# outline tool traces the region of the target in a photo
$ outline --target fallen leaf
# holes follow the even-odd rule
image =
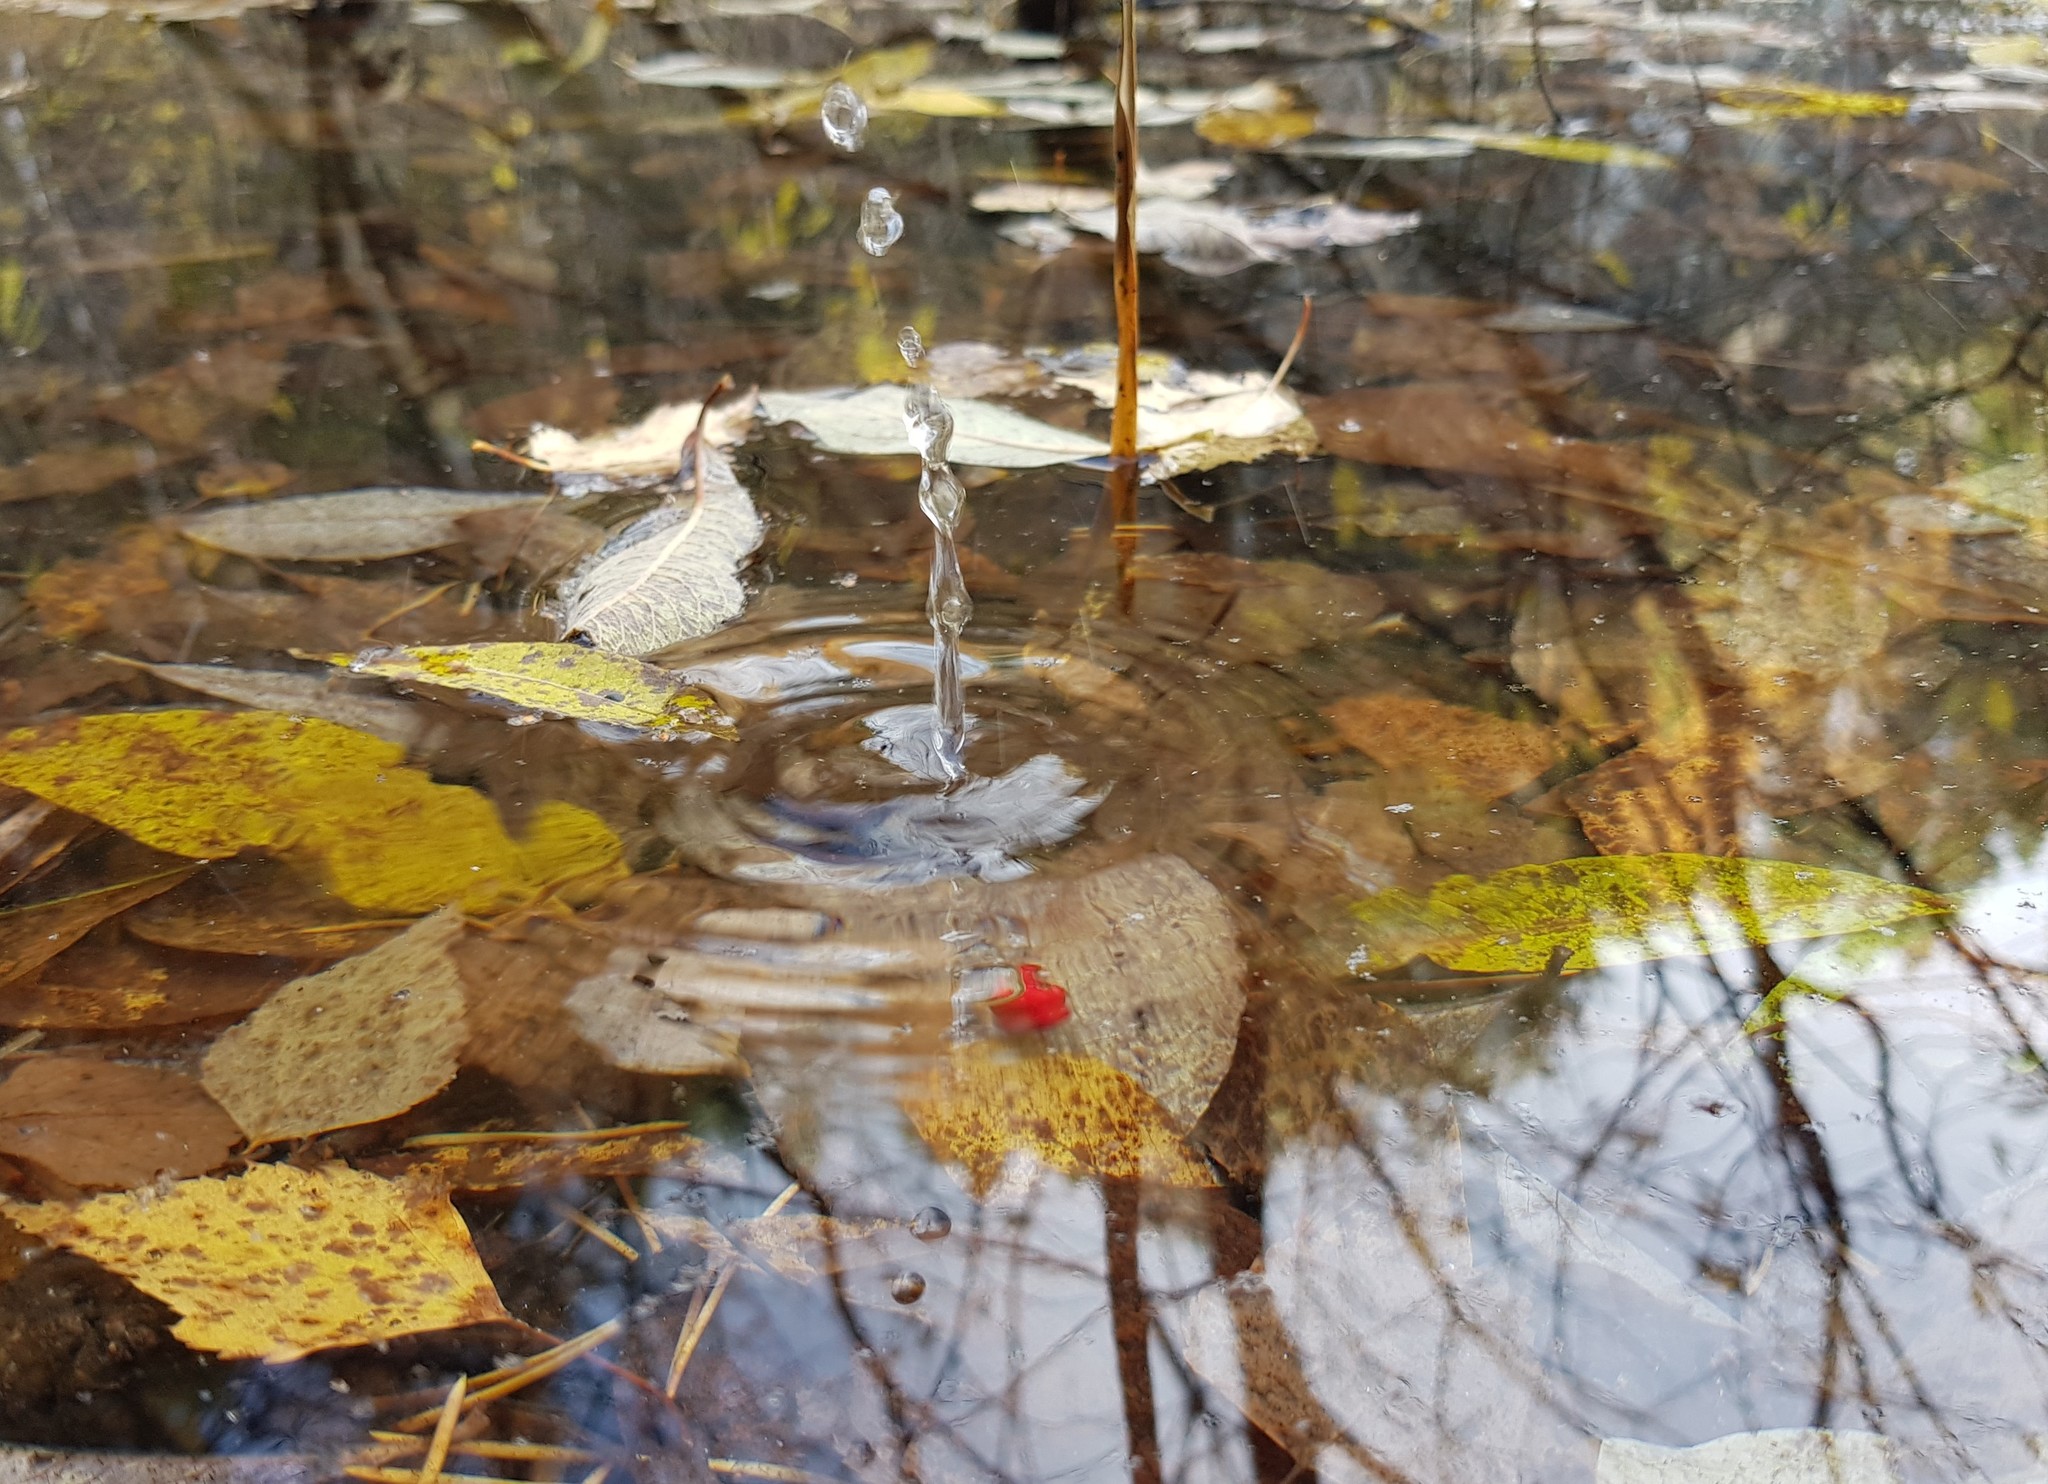
[[[75,640],[85,638],[107,627],[110,615],[126,607],[162,599],[174,590],[164,565],[171,538],[158,527],[147,527],[122,533],[111,543],[111,555],[95,559],[67,558],[31,580],[25,594],[43,632],[54,639]]]
[[[100,398],[99,415],[135,429],[165,453],[179,453],[199,449],[215,424],[234,413],[253,414],[269,408],[276,396],[288,363],[274,349],[257,343],[234,341],[194,352],[183,361]]]
[[[1913,97],[1900,93],[1848,92],[1805,83],[1784,81],[1756,83],[1711,91],[1714,101],[1749,118],[1774,120],[1787,119],[1878,118],[1903,117],[1913,108]]]
[[[1443,779],[1479,799],[1496,799],[1532,783],[1560,761],[1563,754],[1554,736],[1542,726],[1424,697],[1380,693],[1338,700],[1323,710],[1344,740],[1385,768],[1413,768]]]
[[[256,847],[317,867],[336,894],[355,907],[418,915],[453,901],[474,912],[510,905],[553,882],[607,868],[617,860],[619,841],[593,814],[563,802],[547,802],[535,808],[523,842],[508,835],[492,803],[471,789],[435,784],[426,774],[403,767],[403,748],[329,722],[265,713],[165,710],[88,716],[0,735],[0,779],[100,821],[157,848],[193,859],[219,859]]]
[[[1629,143],[1588,138],[1504,131],[1465,125],[1441,125],[1428,130],[1432,137],[1468,144],[1476,148],[1502,151],[1562,162],[1605,165],[1631,169],[1670,169],[1675,162],[1669,156]]]
[[[272,560],[317,561],[370,561],[459,544],[462,534],[455,522],[466,515],[511,509],[535,510],[545,496],[401,487],[378,487],[220,507],[177,518],[173,527],[193,542],[244,556]]]
[[[1089,186],[1029,180],[1012,180],[977,190],[969,201],[973,209],[987,213],[1043,214],[1104,208],[1113,205],[1114,193],[1109,186]],[[1190,201],[1209,197],[1236,169],[1227,161],[1191,159],[1156,168],[1139,163],[1134,186],[1138,199],[1172,199]]]
[[[1749,749],[1729,741],[1707,742],[1696,752],[1651,745],[1634,748],[1553,789],[1554,800],[1575,815],[1588,841],[1604,855],[1645,855],[1668,852],[1720,855],[1735,850],[1743,839],[1744,804],[1752,798]]]
[[[680,678],[647,664],[576,644],[506,644],[388,647],[363,651],[347,662],[350,672],[417,682],[501,700],[523,710],[645,732],[664,738],[692,732],[734,737],[733,726],[710,697],[687,686]]]
[[[1645,486],[1644,462],[1639,449],[1555,437],[1532,421],[1528,410],[1511,394],[1465,383],[1439,381],[1388,387],[1356,388],[1303,402],[1325,451],[1362,462],[1452,472],[1489,475],[1541,485],[1557,483],[1634,493]]]
[[[12,789],[0,789],[0,898],[44,873],[63,857],[93,827],[91,822],[28,794]]]
[[[471,1244],[466,1227],[445,1198],[337,1166],[307,1171],[285,1165],[259,1165],[234,1178],[189,1180],[132,1194],[103,1196],[73,1207],[0,1201],[0,1212],[36,1236],[94,1259],[181,1314],[173,1333],[187,1345],[228,1358],[282,1363],[323,1348],[363,1344],[508,1319]]]
[[[369,1172],[411,1183],[468,1192],[540,1189],[605,1178],[648,1176],[697,1183],[709,1180],[737,1182],[743,1174],[742,1162],[673,1124],[640,1128],[594,1129],[554,1138],[508,1133],[440,1148],[379,1157],[363,1162]]]
[[[747,600],[737,572],[760,543],[764,529],[751,497],[722,454],[706,446],[695,462],[703,480],[693,499],[671,498],[608,540],[564,579],[557,591],[552,612],[565,636],[584,636],[601,649],[639,657],[712,632],[740,615]]]
[[[10,983],[27,975],[89,933],[95,926],[158,894],[171,889],[190,874],[190,868],[177,868],[138,879],[47,901],[0,910],[0,984]]]
[[[1317,114],[1311,109],[1281,106],[1270,110],[1226,108],[1209,111],[1196,120],[1194,128],[1198,137],[1224,148],[1246,150],[1271,150],[1314,133],[1318,123]]]
[[[1141,206],[1137,214],[1136,239],[1139,253],[1161,255],[1167,263],[1198,276],[1225,276],[1255,264],[1283,261],[1293,253],[1372,245],[1419,226],[1420,213],[1366,211],[1341,203],[1321,203],[1256,209],[1160,199]],[[1083,231],[1107,238],[1115,236],[1116,214],[1113,207],[1065,213],[1062,219]]]
[[[47,962],[35,976],[8,986],[0,996],[0,1025],[44,1029],[107,1030],[149,1026],[179,1025],[240,1015],[260,1004],[295,972],[286,960],[249,955],[225,956],[164,950],[134,936],[132,911],[119,925],[106,925]]]
[[[1641,327],[1639,321],[1588,305],[1538,302],[1521,306],[1489,316],[1480,322],[1485,328],[1502,334],[1607,333],[1633,330]]]
[[[303,1456],[281,1454],[193,1456],[62,1449],[32,1445],[0,1444],[0,1484],[318,1484],[330,1474],[326,1461]]]
[[[997,1184],[1012,1154],[1027,1154],[1045,1167],[1073,1176],[1144,1181],[1171,1186],[1204,1188],[1216,1185],[1215,1176],[1189,1151],[1156,1101],[1125,1074],[1087,1057],[1056,1055],[1017,1057],[1000,1047],[970,1047],[933,1074],[927,1086],[903,1105],[912,1125],[941,1160],[964,1168],[970,1189],[983,1196]]]
[[[61,447],[45,450],[19,464],[0,468],[0,504],[61,496],[89,494],[158,468],[163,460],[146,447],[123,444]]]
[[[893,384],[864,388],[762,393],[759,406],[764,422],[801,424],[821,448],[832,453],[871,456],[908,456],[917,453],[904,424],[904,391]],[[949,457],[954,464],[1007,468],[1032,468],[1105,456],[1108,446],[1089,436],[1053,426],[989,403],[964,399],[947,404],[955,422]]]
[[[707,447],[724,451],[738,445],[751,429],[754,413],[749,399],[736,397],[704,414],[700,402],[665,404],[629,427],[583,439],[555,427],[537,427],[528,439],[525,454],[555,475],[559,490],[571,498],[635,483],[675,478],[683,467],[683,450],[701,422]]]
[[[240,462],[230,461],[215,464],[195,477],[195,488],[204,500],[267,498],[287,485],[296,477],[289,468],[273,461]]]
[[[250,857],[209,865],[178,886],[130,911],[121,921],[126,933],[145,942],[202,953],[312,960],[339,960],[389,941],[409,923],[355,910],[317,882],[308,880],[280,862]]]
[[[420,742],[427,728],[417,706],[368,693],[332,675],[308,672],[251,670],[225,665],[157,664],[121,658],[122,662],[172,685],[255,709],[300,717],[316,717],[409,748]]]
[[[621,949],[606,971],[579,982],[564,1003],[584,1041],[599,1051],[607,1062],[624,1071],[672,1076],[747,1075],[735,1025],[724,1019],[706,1021],[644,981],[645,951]]]
[[[466,1034],[462,985],[448,950],[465,929],[460,915],[445,908],[378,948],[285,986],[242,1022],[222,1034],[204,1058],[204,1085],[256,1146],[392,1118],[437,1093],[454,1078]]]
[[[579,369],[528,390],[495,398],[473,409],[466,417],[467,425],[482,438],[500,440],[536,433],[538,429],[568,430],[572,437],[582,430],[602,429],[615,414],[621,397],[619,378]]]
[[[37,1056],[19,1065],[0,1086],[0,1153],[31,1161],[67,1183],[87,1189],[126,1189],[148,1184],[167,1174],[173,1177],[200,1176],[225,1162],[240,1136],[233,1122],[193,1079],[168,1069],[108,1062],[93,1056]]]
[[[1512,868],[1482,879],[1457,875],[1437,884],[1425,899],[1390,890],[1353,906],[1362,942],[1352,961],[1355,972],[1392,969],[1424,956],[1445,968],[1472,973],[1537,973],[1561,953],[1565,972],[1843,934],[1954,910],[1945,896],[1857,873],[1779,861],[1671,853],[1640,856],[1592,857]]]
[[[1893,1441],[1875,1433],[1813,1429],[1772,1429],[1726,1436],[1689,1447],[1673,1447],[1626,1439],[1602,1439],[1593,1484],[1899,1484]]]

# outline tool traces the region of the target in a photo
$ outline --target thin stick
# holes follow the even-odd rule
[[[550,1200],[549,1205],[570,1224],[630,1261],[637,1261],[640,1254],[628,1243],[596,1222],[581,1210],[560,1200]]]
[[[473,1388],[464,1400],[463,1411],[469,1411],[487,1402],[518,1391],[560,1370],[623,1332],[627,1322],[626,1316],[620,1315],[550,1349],[529,1357],[517,1365],[471,1379]],[[402,1419],[393,1424],[393,1430],[411,1433],[423,1431],[438,1420],[440,1409],[434,1408]]]
[[[596,1457],[592,1450],[562,1445],[485,1440],[466,1442],[458,1440],[451,1445],[451,1453],[493,1460],[544,1462],[587,1462]],[[403,1452],[424,1447],[424,1440],[414,1435],[374,1429],[370,1434],[372,1441],[393,1445]]]
[[[440,1478],[450,1450],[456,1427],[461,1417],[463,1403],[467,1390],[467,1376],[459,1375],[451,1386],[420,1468],[420,1484],[431,1484]]]
[[[683,1374],[709,1326],[738,1265],[729,1265],[721,1269],[701,1310],[679,1337],[663,1390],[671,1402],[675,1399]]]
[[[1119,56],[1112,137],[1116,217],[1112,279],[1117,331],[1116,392],[1111,424],[1111,459],[1105,489],[1117,554],[1121,600],[1128,610],[1136,586],[1130,570],[1137,541],[1122,531],[1136,524],[1137,512],[1139,281],[1136,242],[1136,178],[1138,159],[1136,124],[1136,0],[1122,0]]]
[[[713,1458],[706,1461],[707,1468],[712,1472],[732,1477],[776,1481],[780,1484],[836,1484],[827,1478],[792,1466],[725,1458]]]
[[[1313,298],[1305,294],[1302,300],[1302,313],[1295,333],[1282,361],[1270,380],[1266,389],[1268,395],[1274,393],[1283,383],[1305,341],[1312,314]]]
[[[650,1220],[634,1192],[630,1181],[623,1175],[615,1175],[613,1179],[622,1203],[637,1225],[649,1252],[658,1253],[663,1250],[663,1244],[658,1232]],[[595,1121],[580,1103],[574,1106],[576,1113],[587,1129],[595,1127]]]
[[[479,439],[471,442],[470,451],[487,453],[532,471],[549,474],[554,473],[550,466],[492,443]]]
[[[422,596],[403,604],[387,613],[363,630],[362,637],[367,640],[374,636],[377,630],[413,612],[430,605],[458,584],[450,582],[432,588]]]

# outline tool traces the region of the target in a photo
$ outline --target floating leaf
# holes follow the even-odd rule
[[[464,930],[460,916],[445,908],[385,945],[286,986],[245,1020],[223,1034],[204,1058],[204,1084],[255,1145],[391,1118],[431,1096],[453,1080],[466,1034],[461,980],[447,951]]]
[[[1257,263],[1282,261],[1292,253],[1371,245],[1419,226],[1419,213],[1366,211],[1340,203],[1249,209],[1196,201],[1158,200],[1143,204],[1137,213],[1136,238],[1139,253],[1160,255],[1171,265],[1198,276],[1224,276]],[[1065,214],[1064,219],[1079,229],[1104,237],[1114,237],[1117,213],[1110,207]]]
[[[123,1189],[147,1184],[166,1173],[175,1176],[199,1176],[225,1162],[240,1136],[233,1122],[193,1079],[168,1069],[115,1063],[88,1056],[48,1056],[24,1061],[0,1086],[0,1152],[31,1161],[71,1185],[96,1189]]]
[[[616,535],[572,572],[556,594],[555,615],[565,635],[586,637],[600,648],[631,656],[645,655],[712,632],[739,615],[747,599],[736,573],[762,540],[763,527],[752,500],[723,455],[706,446],[699,461],[703,484],[694,501],[667,501]]]
[[[1209,1169],[1186,1148],[1157,1102],[1124,1073],[1084,1056],[1051,1055],[1016,1058],[999,1049],[974,1048],[954,1058],[921,1095],[907,1101],[904,1109],[920,1135],[941,1159],[964,1168],[971,1188],[981,1195],[994,1187],[1012,1153],[1027,1153],[1044,1165],[1070,1175],[1151,1182],[1180,1187],[1210,1187],[1217,1183]]]
[[[409,748],[420,740],[426,727],[418,707],[382,696],[366,694],[331,675],[292,671],[249,670],[223,665],[155,664],[109,656],[176,686],[256,709],[303,717],[317,717]]]
[[[221,507],[178,518],[174,528],[193,542],[250,557],[273,560],[332,561],[368,561],[460,544],[462,536],[455,522],[463,516],[508,509],[535,510],[546,497],[407,487],[378,487]]]
[[[1622,142],[1541,134],[1497,131],[1475,126],[1441,125],[1429,131],[1433,137],[1467,143],[1477,148],[1510,152],[1551,160],[1639,169],[1669,169],[1674,163],[1670,157],[1637,145]]]
[[[858,389],[764,393],[759,403],[765,421],[799,423],[828,452],[853,455],[896,456],[916,454],[903,421],[904,394],[900,386],[882,385]],[[1007,468],[1033,468],[1107,455],[1107,445],[1086,435],[1058,428],[984,401],[962,400],[947,403],[955,422],[949,457],[957,464]]]
[[[400,646],[366,650],[347,662],[352,672],[434,685],[487,696],[533,712],[649,732],[664,738],[688,731],[734,736],[733,726],[710,697],[685,685],[678,677],[648,664],[574,644],[501,643],[454,646]]]
[[[176,885],[191,873],[189,868],[178,868],[135,880],[30,905],[0,911],[0,985],[25,976],[79,940],[99,924]]]
[[[585,1042],[599,1051],[608,1063],[622,1070],[671,1076],[712,1075],[745,1075],[748,1067],[740,1055],[736,1025],[728,1019],[707,1021],[643,982],[644,952],[622,949],[607,972],[580,981],[564,1003]]]
[[[1415,768],[1484,800],[1502,797],[1534,781],[1561,759],[1561,749],[1546,727],[1424,697],[1379,693],[1345,699],[1326,707],[1324,711],[1345,741],[1385,768]]]
[[[582,439],[556,427],[535,427],[527,444],[526,455],[556,475],[566,494],[573,496],[626,483],[675,477],[682,464],[684,447],[701,422],[707,447],[722,450],[734,447],[745,438],[753,420],[753,409],[747,400],[741,397],[703,412],[702,402],[663,404],[634,425]]]
[[[460,1218],[444,1197],[339,1167],[307,1171],[284,1165],[258,1165],[239,1177],[186,1180],[169,1188],[96,1198],[75,1207],[4,1201],[0,1212],[33,1234],[100,1262],[183,1315],[173,1334],[195,1349],[279,1363],[328,1347],[361,1344],[507,1319]]]
[[[1248,150],[1271,150],[1314,133],[1319,122],[1314,110],[1282,106],[1272,109],[1223,108],[1203,114],[1194,125],[1196,135],[1223,148]]]
[[[1871,1432],[1812,1429],[1772,1429],[1733,1434],[1689,1447],[1672,1447],[1625,1439],[1602,1439],[1593,1484],[1899,1484],[1892,1441]]]
[[[1512,868],[1482,879],[1457,875],[1437,884],[1425,899],[1392,890],[1356,904],[1351,911],[1362,928],[1363,945],[1351,961],[1356,971],[1391,969],[1423,956],[1448,969],[1477,973],[1541,973],[1562,952],[1567,972],[1850,933],[1907,919],[1947,914],[1953,906],[1945,896],[1858,873],[1777,861],[1671,853],[1639,856],[1592,857]]]
[[[0,469],[0,503],[91,493],[158,468],[160,460],[149,448],[131,445],[100,445],[48,449],[20,463]]]
[[[1902,93],[1849,92],[1808,84],[1785,81],[1714,90],[1714,101],[1757,119],[1884,118],[1905,116],[1913,107],[1913,97]]]
[[[357,907],[406,914],[423,914],[453,900],[472,912],[506,906],[553,882],[606,868],[617,859],[618,840],[593,814],[562,802],[536,807],[524,842],[510,838],[490,801],[472,790],[436,784],[427,775],[404,767],[401,747],[328,722],[266,713],[163,710],[82,717],[0,735],[0,779],[176,855],[209,860],[260,847],[319,867],[335,894]]]

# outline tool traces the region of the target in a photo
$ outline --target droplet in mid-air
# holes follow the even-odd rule
[[[862,206],[860,224],[857,235],[861,247],[872,256],[881,257],[901,238],[904,228],[903,218],[896,211],[892,194],[885,187],[875,187],[869,193]]]
[[[899,334],[897,342],[899,352],[907,366],[914,370],[921,362],[925,354],[925,347],[919,334],[914,326],[905,326]]]
[[[919,496],[920,506],[935,525],[948,529],[955,527],[964,504],[965,491],[949,466],[940,465],[927,468],[920,482]]]
[[[863,144],[869,117],[865,102],[853,88],[843,81],[835,81],[827,89],[823,97],[820,110],[821,125],[829,140],[840,149],[850,153],[859,151]]]
[[[916,1272],[907,1270],[897,1274],[891,1283],[890,1292],[893,1299],[900,1304],[908,1305],[916,1303],[923,1295],[927,1286],[924,1278]]]
[[[920,384],[910,388],[906,395],[903,415],[909,440],[927,468],[944,463],[948,457],[954,430],[954,420],[951,412],[941,396],[929,386]]]

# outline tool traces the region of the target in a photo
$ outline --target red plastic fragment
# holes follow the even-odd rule
[[[1016,992],[990,1002],[990,1011],[999,1028],[1010,1033],[1047,1030],[1067,1020],[1071,1013],[1066,991],[1060,986],[1042,977],[1044,971],[1041,965],[1025,963],[1016,966],[1019,987]]]

